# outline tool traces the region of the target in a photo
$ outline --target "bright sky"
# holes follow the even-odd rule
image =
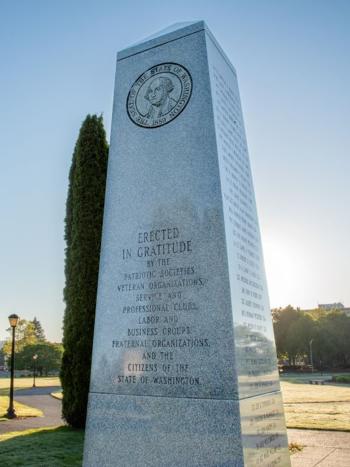
[[[341,301],[350,307],[349,269],[350,265],[350,87],[350,2],[341,0],[239,1],[162,0],[123,2],[114,0],[0,1],[0,154],[1,160],[0,183],[1,248],[0,265],[0,340],[6,336],[7,316],[13,312],[29,320],[35,316],[40,320],[50,340],[60,340],[64,305],[62,300],[64,257],[63,225],[68,173],[73,148],[82,121],[88,113],[103,113],[108,134],[110,129],[116,52],[121,49],[175,22],[204,19],[237,69],[258,207],[272,308],[289,304],[303,308],[314,307],[319,303]]]

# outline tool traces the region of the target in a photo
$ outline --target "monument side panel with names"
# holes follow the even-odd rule
[[[273,403],[265,404],[273,414],[276,429],[254,431],[252,424],[264,403],[254,399],[279,390],[271,323],[265,310],[266,329],[249,327],[250,319],[244,319],[243,310],[248,311],[247,304],[243,302],[239,275],[252,282],[239,255],[253,261],[252,253],[261,259],[258,289],[250,283],[244,285],[245,289],[267,297],[254,197],[239,105],[228,112],[219,98],[226,69],[204,23],[199,22],[175,29],[118,54],[117,68],[95,328],[93,358],[84,459],[84,465],[120,465],[143,466],[207,465],[273,465],[274,459],[283,458],[281,466],[288,465],[282,410],[277,394]],[[224,161],[231,141],[225,139],[230,125],[224,121],[240,117],[239,143],[242,173],[232,166],[232,174],[245,183],[236,202],[241,226],[248,232],[246,223],[249,215],[253,228],[245,237],[255,234],[255,249],[243,250],[244,240],[234,237],[230,219],[232,207],[225,198],[235,189]],[[277,431],[278,435],[269,442],[265,441]],[[266,349],[273,355],[269,364]],[[232,92],[239,100],[237,87]]]
[[[234,329],[235,353],[235,364],[238,380],[238,392],[240,403],[244,457],[247,465],[282,465],[285,458],[289,459],[284,449],[287,444],[282,400],[281,396],[273,331],[256,205],[236,72],[209,31],[207,37],[208,60],[211,83],[218,156],[220,175],[230,281],[231,301]]]
[[[236,72],[218,47],[209,32],[207,36],[207,44],[215,124],[225,226],[225,230],[231,291],[231,300],[235,338],[235,365],[238,376],[238,391],[241,398],[280,390],[273,330],[268,296],[261,241],[253,185],[239,94]]]

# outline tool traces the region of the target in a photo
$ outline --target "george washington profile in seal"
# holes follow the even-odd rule
[[[171,96],[171,94],[174,89],[174,85],[170,77],[160,77],[155,79],[150,83],[148,87],[145,95],[145,99],[149,101],[150,105],[149,109],[146,115],[147,118],[158,118],[165,115],[173,109],[176,105],[176,101]]]
[[[190,74],[183,66],[172,63],[164,63],[155,66],[144,72],[133,84],[128,95],[127,102],[127,111],[130,118],[134,123],[145,128],[153,128],[158,127],[170,122],[180,114],[186,106],[191,96],[192,88],[192,80]]]

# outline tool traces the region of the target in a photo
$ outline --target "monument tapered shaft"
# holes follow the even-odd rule
[[[273,333],[253,186],[235,70],[203,21],[184,25],[178,25],[119,53],[118,59],[101,256],[84,465],[171,466],[273,466],[286,467],[290,465]]]

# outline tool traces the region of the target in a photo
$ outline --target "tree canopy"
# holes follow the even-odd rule
[[[37,354],[37,360],[36,365],[39,375],[46,374],[53,371],[59,371],[61,364],[63,349],[62,344],[48,342],[45,338],[44,330],[39,320],[35,316],[33,320],[20,319],[17,324],[15,334],[16,338],[15,343],[15,366],[16,370],[28,370],[32,371],[34,366],[33,356]],[[0,352],[4,355],[4,364],[6,359],[8,360],[11,354],[12,338],[12,328],[8,328],[9,336]],[[1,359],[0,357],[0,367],[1,365]]]
[[[16,354],[16,369],[21,370],[33,370],[34,366],[34,361],[33,356],[37,356],[35,365],[39,374],[47,376],[51,371],[59,371],[60,369],[63,351],[63,347],[62,344],[39,341],[34,344],[26,345],[21,351]]]
[[[15,343],[16,341],[16,353],[20,352],[24,347],[28,345],[35,344],[38,340],[36,335],[34,322],[29,320],[20,319],[17,324],[15,332],[16,338]],[[9,337],[3,346],[3,350],[6,356],[9,356],[11,353],[12,333],[12,329],[8,327],[7,331],[10,333]]]
[[[277,352],[279,359],[289,359],[290,365],[296,365],[297,360],[310,361],[310,346],[312,343],[313,365],[321,369],[326,367],[331,368],[350,367],[350,317],[346,316],[341,310],[326,311],[318,309],[308,312],[289,306],[285,308],[280,308],[272,310],[273,323],[274,329]]]

